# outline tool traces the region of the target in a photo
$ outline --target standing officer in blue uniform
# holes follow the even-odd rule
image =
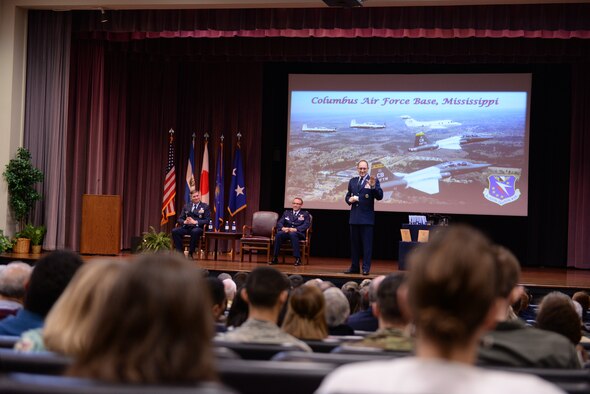
[[[278,221],[276,226],[278,230],[275,238],[273,258],[269,264],[272,265],[278,264],[278,256],[280,249],[282,243],[287,240],[291,242],[295,259],[295,266],[301,266],[301,259],[299,241],[305,239],[306,231],[311,226],[311,221],[310,214],[306,211],[301,209],[303,202],[302,198],[297,197],[292,200],[292,210],[286,210]]]
[[[359,176],[353,178],[349,181],[348,190],[345,199],[346,203],[351,207],[349,223],[350,227],[351,249],[351,266],[345,273],[349,274],[354,273],[359,273],[359,261],[361,249],[363,253],[362,275],[368,275],[370,271],[372,250],[374,221],[374,200],[382,200],[383,196],[383,191],[380,186],[380,182],[374,177],[368,175],[368,162],[365,160],[360,160],[357,165]]]
[[[189,247],[189,255],[192,259],[195,251],[198,240],[203,234],[204,228],[209,222],[211,218],[209,205],[200,201],[200,191],[195,190],[190,193],[191,203],[185,204],[180,215],[179,214],[177,222],[180,226],[172,229],[172,236],[176,250],[182,253],[183,251],[183,244],[182,240],[185,235],[190,235],[191,237]]]

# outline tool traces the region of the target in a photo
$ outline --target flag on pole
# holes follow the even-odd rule
[[[246,208],[246,194],[243,170],[242,165],[240,144],[238,142],[234,155],[234,159],[232,171],[232,176],[230,190],[228,210],[229,213],[232,217],[242,210]]]
[[[200,185],[201,201],[204,203],[209,204],[209,167],[208,146],[208,142],[206,139],[205,141],[202,166],[200,177]]]
[[[184,200],[186,204],[189,204],[191,201],[190,195],[192,191],[194,191],[196,186],[195,182],[194,173],[194,149],[195,133],[192,136],[192,141],[189,154],[185,179],[185,187]]]
[[[175,215],[175,211],[174,200],[176,196],[176,178],[174,160],[174,148],[173,144],[174,138],[174,130],[170,129],[169,133],[170,135],[169,139],[168,160],[166,170],[164,185],[163,200],[161,212],[162,212],[161,225],[168,223],[168,217]]]
[[[215,213],[215,222],[214,224],[216,232],[217,230],[218,232],[224,221],[223,217],[224,197],[224,187],[223,164],[223,136],[222,136],[217,160],[216,171],[215,196],[215,205],[214,209]]]

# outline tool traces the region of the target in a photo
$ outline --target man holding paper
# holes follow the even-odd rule
[[[360,176],[352,178],[349,182],[348,189],[345,199],[346,203],[351,207],[349,223],[350,227],[351,251],[351,265],[345,273],[349,274],[354,273],[359,273],[359,263],[361,248],[363,253],[362,274],[368,276],[371,266],[371,261],[373,237],[374,217],[374,200],[382,200],[383,196],[383,191],[380,186],[379,180],[372,176],[368,175],[369,166],[367,160],[360,160],[357,164],[357,169]]]

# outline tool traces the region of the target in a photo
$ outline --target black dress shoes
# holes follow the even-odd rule
[[[347,274],[358,274],[358,271],[356,272],[350,269],[347,270],[342,273]]]
[[[295,261],[294,266],[301,266],[302,263],[300,258],[296,258]]]
[[[369,275],[369,271],[363,271],[362,274],[363,275],[365,276]]]
[[[276,257],[272,259],[273,260],[267,263],[270,265],[276,265],[278,264],[278,260]]]

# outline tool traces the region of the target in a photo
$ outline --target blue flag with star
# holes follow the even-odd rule
[[[232,175],[229,200],[228,211],[232,217],[242,210],[246,208],[246,194],[243,169],[242,164],[240,144],[238,144],[235,152],[232,170]]]

